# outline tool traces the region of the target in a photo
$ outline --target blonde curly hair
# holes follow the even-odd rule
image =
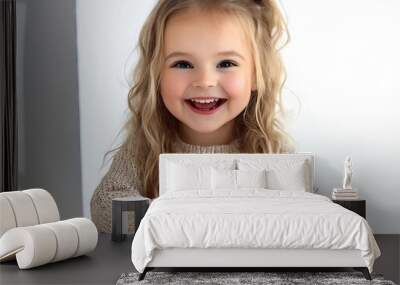
[[[274,0],[159,0],[145,22],[140,33],[138,44],[139,50],[139,57],[138,62],[133,71],[133,84],[129,91],[128,100],[130,115],[122,130],[126,130],[126,137],[121,145],[105,154],[124,148],[129,154],[132,165],[137,165],[138,176],[143,184],[139,191],[142,196],[153,198],[158,197],[158,162],[160,153],[175,153],[174,144],[176,139],[178,127],[178,121],[166,108],[160,95],[160,75],[163,62],[163,43],[165,27],[168,19],[177,12],[185,9],[196,8],[206,11],[218,11],[232,13],[240,19],[247,33],[251,46],[255,68],[257,91],[252,95],[248,105],[235,119],[235,137],[239,139],[239,151],[243,153],[283,153],[294,152],[294,142],[290,135],[285,131],[280,115],[285,114],[281,98],[282,88],[286,78],[286,72],[279,51],[291,40],[285,20]],[[285,31],[287,35],[287,40],[279,49],[278,45]]]

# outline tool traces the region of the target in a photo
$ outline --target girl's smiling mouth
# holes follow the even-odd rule
[[[216,111],[220,109],[219,107],[223,105],[227,100],[226,98],[212,98],[208,97],[208,98],[204,97],[202,98],[198,97],[200,98],[184,99],[185,103],[189,106],[191,110],[198,114],[207,115],[215,113]]]

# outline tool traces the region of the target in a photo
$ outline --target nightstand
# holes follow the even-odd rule
[[[338,204],[345,208],[350,210],[356,213],[364,218],[366,218],[366,200],[332,200],[333,202]]]
[[[113,241],[123,241],[126,237],[128,225],[127,212],[131,211],[135,211],[135,233],[150,204],[150,199],[145,197],[129,196],[131,197],[116,198],[112,199],[112,234],[111,236]]]

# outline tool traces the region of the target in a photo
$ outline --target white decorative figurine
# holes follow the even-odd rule
[[[351,182],[352,178],[352,164],[351,157],[349,156],[347,156],[344,163],[344,172],[343,189],[350,190],[352,190]]]

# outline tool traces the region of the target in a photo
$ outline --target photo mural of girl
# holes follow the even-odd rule
[[[102,179],[91,199],[91,217],[100,232],[111,232],[111,202],[114,197],[143,196],[153,199],[158,197],[158,162],[160,153],[290,153],[295,151],[293,140],[285,130],[282,120],[284,112],[281,96],[282,87],[286,79],[286,74],[279,51],[283,46],[278,45],[283,35],[287,34],[286,46],[290,38],[285,21],[275,1],[271,0],[159,0],[143,25],[138,41],[139,57],[133,73],[133,82],[128,95],[130,118],[123,127],[126,135],[122,144],[117,148],[108,152],[115,151],[110,169]],[[132,230],[133,225],[130,221],[128,231]],[[127,219],[133,221],[134,212]]]

